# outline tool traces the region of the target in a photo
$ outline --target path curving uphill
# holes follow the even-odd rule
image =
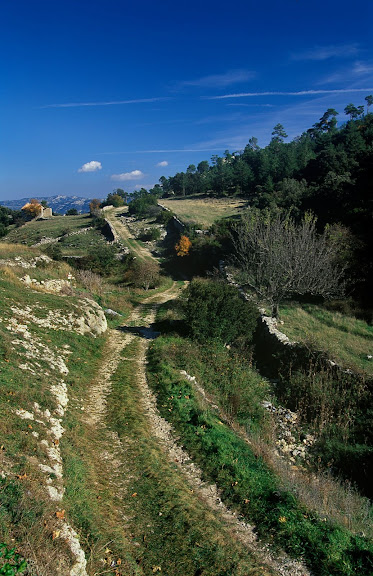
[[[180,444],[172,427],[159,413],[155,396],[148,386],[146,376],[146,359],[150,340],[157,336],[152,327],[159,305],[177,297],[181,288],[175,282],[162,292],[150,295],[137,306],[120,328],[109,330],[103,362],[94,379],[84,402],[84,419],[93,451],[102,456],[95,460],[93,477],[98,478],[96,489],[107,494],[106,501],[99,504],[106,509],[108,519],[115,513],[117,523],[128,540],[128,553],[136,557],[143,551],[140,574],[162,571],[162,557],[157,556],[157,561],[148,572],[145,566],[151,534],[155,529],[155,522],[145,513],[147,502],[141,502],[141,490],[137,487],[143,476],[139,462],[144,458],[142,444],[145,440],[123,432],[123,428],[114,426],[112,420],[113,408],[111,404],[123,362],[130,377],[130,394],[134,395],[136,406],[136,418],[143,423],[142,427],[160,468],[165,471],[155,481],[155,488],[162,497],[174,482],[175,502],[174,507],[184,506],[188,510],[199,510],[209,526],[214,526],[219,535],[219,546],[232,545],[239,557],[246,554],[252,570],[238,573],[290,576],[309,576],[309,571],[301,564],[257,541],[254,527],[240,518],[223,503],[217,486],[203,481],[203,473]],[[117,233],[125,243],[132,238],[127,226],[117,217],[123,209],[113,209],[106,213]],[[145,248],[137,244],[133,250],[143,261],[154,258]],[[119,409],[126,414],[130,409],[125,403]],[[140,544],[136,535],[138,531],[145,533]],[[163,571],[172,576],[172,569],[168,564]],[[177,495],[178,486],[183,488],[182,497]],[[146,471],[146,477],[152,476],[152,471]]]

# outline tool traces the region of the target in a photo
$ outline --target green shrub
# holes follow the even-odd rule
[[[139,219],[149,217],[155,217],[160,213],[161,209],[157,204],[157,200],[156,196],[149,194],[144,193],[139,197],[131,201],[128,208],[129,214],[135,216]]]
[[[78,264],[79,268],[91,270],[91,271],[104,276],[108,276],[118,261],[116,259],[116,249],[113,245],[107,244],[98,244],[91,248],[86,256],[78,260]]]
[[[58,261],[62,260],[63,255],[62,254],[62,250],[60,244],[54,243],[50,243],[52,244],[48,244],[45,248],[43,248],[44,253],[54,260]]]
[[[193,269],[193,273],[196,275],[200,274],[203,275],[208,271],[212,271],[214,267],[218,269],[219,261],[222,257],[222,248],[220,243],[215,236],[205,235],[196,235],[193,240],[191,254],[191,262]]]
[[[173,212],[168,210],[163,210],[158,214],[157,218],[157,222],[161,223],[162,225],[167,226],[169,223],[174,217],[175,216]]]
[[[150,229],[143,229],[140,233],[139,238],[143,241],[155,241],[160,239],[161,234],[159,228],[155,227],[151,227]]]
[[[185,293],[185,317],[187,326],[192,337],[197,340],[216,339],[224,343],[231,343],[240,339],[248,343],[252,340],[253,333],[255,329],[258,312],[255,306],[241,299],[236,289],[221,281],[195,279],[190,284]]]
[[[5,576],[15,576],[16,574],[20,574],[26,570],[27,564],[25,560],[16,552],[16,548],[8,548],[5,543],[0,543],[0,559],[7,560],[0,568],[0,575]]]

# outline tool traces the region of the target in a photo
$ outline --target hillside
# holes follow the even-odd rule
[[[84,198],[76,196],[54,195],[56,196],[38,197],[39,202],[46,201],[51,209],[52,208],[53,212],[57,214],[65,214],[70,209],[76,209],[80,213],[89,213],[89,205],[92,199],[90,198]],[[29,197],[16,200],[6,200],[0,201],[0,205],[7,207],[13,210],[19,210],[29,201]]]
[[[65,263],[52,260],[35,247],[7,243],[0,245],[0,427],[2,442],[0,453],[0,541],[13,546],[27,561],[29,576],[92,576],[103,573],[121,576],[163,573],[172,576],[260,576],[343,575],[368,574],[372,564],[371,519],[366,500],[321,476],[306,490],[308,479],[302,460],[289,461],[274,448],[275,423],[262,404],[271,405],[268,384],[244,358],[239,358],[217,342],[200,346],[186,335],[177,297],[185,283],[161,275],[155,288],[136,287],[140,270],[157,265],[153,256],[131,236],[121,209],[106,211],[123,244],[134,248],[136,255],[132,276],[127,261],[113,260],[112,269],[99,276],[88,269],[74,270]],[[27,224],[22,233],[35,234]],[[285,411],[284,420],[297,418]],[[240,406],[235,399],[238,393],[243,400]],[[284,427],[291,435],[300,432]]]

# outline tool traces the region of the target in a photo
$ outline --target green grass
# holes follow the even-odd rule
[[[180,376],[180,364],[174,365],[174,348],[181,345],[175,337],[162,337],[153,342],[149,357],[149,380],[158,397],[158,407],[164,417],[171,421],[187,450],[203,469],[207,478],[217,483],[228,503],[257,525],[260,536],[269,538],[295,556],[304,558],[315,573],[323,576],[338,575],[348,576],[360,574],[368,575],[373,568],[373,546],[365,539],[352,534],[345,529],[321,518],[308,510],[297,501],[292,493],[283,489],[279,480],[260,457],[255,454],[246,442],[221,421],[218,415],[201,403],[193,387]]]
[[[56,238],[62,236],[67,233],[80,230],[80,229],[91,226],[92,219],[86,213],[85,215],[71,216],[56,216],[47,220],[35,220],[27,223],[23,226],[14,229],[7,235],[6,240],[7,243],[20,243],[30,245],[37,243],[44,236],[52,238]]]
[[[15,410],[22,409],[36,414],[34,404],[38,403],[41,410],[49,410],[52,414],[57,406],[55,397],[51,394],[50,385],[60,379],[62,374],[52,369],[47,358],[43,358],[43,350],[48,350],[47,356],[61,357],[64,347],[69,346],[74,353],[75,362],[69,362],[69,357],[64,358],[71,372],[65,377],[71,399],[82,381],[86,381],[95,367],[95,358],[99,357],[103,339],[90,336],[82,336],[70,331],[62,331],[43,327],[34,322],[32,315],[39,319],[46,318],[49,310],[59,311],[66,316],[77,309],[73,307],[77,297],[70,298],[28,289],[19,281],[17,276],[24,274],[26,270],[0,268],[0,434],[1,440],[0,469],[5,471],[5,477],[0,480],[0,541],[13,542],[26,558],[37,560],[36,566],[43,567],[45,574],[53,574],[53,564],[66,556],[66,546],[62,539],[53,541],[51,535],[55,527],[55,513],[60,505],[50,499],[45,487],[46,477],[35,462],[49,463],[40,440],[50,441],[48,427],[34,420],[20,419]],[[28,323],[28,331],[31,335],[33,346],[32,358],[25,348],[29,340],[7,329],[12,318],[21,323]],[[41,279],[56,277],[62,272],[64,276],[66,266],[58,263],[54,268],[50,265],[31,270]],[[29,363],[34,372],[21,369],[21,364]],[[36,251],[25,251],[24,257],[35,255]],[[16,307],[20,312],[14,313],[11,307]]]
[[[149,421],[142,410],[141,394],[137,384],[132,358],[136,361],[139,342],[135,342],[124,351],[127,359],[121,363],[113,380],[113,389],[109,399],[110,415],[109,419],[114,429],[125,443],[128,457],[127,468],[131,480],[128,487],[128,499],[131,503],[133,519],[130,523],[130,530],[133,541],[137,544],[136,558],[147,575],[153,572],[158,565],[163,573],[175,576],[189,576],[202,573],[207,576],[219,576],[252,575],[269,573],[254,560],[241,545],[231,539],[221,524],[199,499],[195,497],[175,465],[171,463],[153,436]]]
[[[106,240],[99,230],[93,228],[88,231],[81,234],[64,237],[58,244],[61,250],[63,256],[85,256],[89,250],[98,245],[105,245],[107,244]]]
[[[373,355],[373,327],[362,320],[347,316],[337,312],[330,311],[315,305],[307,304],[283,304],[280,311],[283,323],[278,326],[279,330],[283,332],[293,341],[306,342],[311,344],[318,349],[325,351],[329,358],[346,367],[363,371],[371,375],[373,374],[373,360],[368,360],[368,355]]]

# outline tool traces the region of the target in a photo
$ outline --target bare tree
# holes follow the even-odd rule
[[[330,298],[343,293],[342,282],[344,269],[338,260],[338,247],[332,239],[331,231],[327,227],[321,235],[316,233],[316,217],[307,213],[298,226],[290,217],[281,213],[272,214],[250,209],[235,228],[232,237],[235,250],[235,260],[244,275],[244,281],[256,293],[259,298],[269,302],[272,308],[272,315],[277,317],[280,302],[294,294],[302,295],[307,294]]]

